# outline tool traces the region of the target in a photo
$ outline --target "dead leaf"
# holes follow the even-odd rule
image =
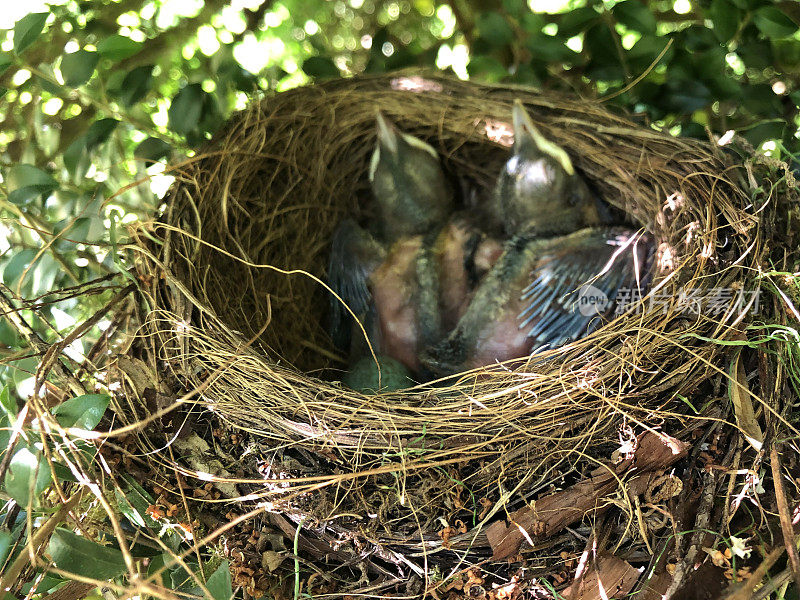
[[[277,552],[269,550],[262,553],[262,567],[266,569],[272,574],[280,565],[286,557],[285,553],[284,555]]]
[[[737,354],[730,367],[728,385],[729,396],[733,405],[736,421],[745,438],[756,451],[760,451],[763,445],[763,434],[755,417],[752,399],[741,362],[741,354]]]

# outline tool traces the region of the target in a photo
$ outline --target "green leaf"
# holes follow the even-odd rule
[[[124,105],[130,107],[144,97],[149,90],[152,80],[153,65],[144,65],[133,69],[127,73],[121,84],[120,98]]]
[[[13,59],[11,55],[7,53],[0,53],[0,76],[13,64]]]
[[[0,405],[2,408],[10,423],[14,423],[19,410],[14,400],[10,396],[8,387],[6,384],[0,392]]]
[[[50,574],[46,574],[40,578],[36,578],[32,581],[24,585],[19,590],[28,597],[30,597],[35,594],[44,594],[59,585],[65,582],[65,580],[57,576]],[[4,600],[13,600],[9,597],[1,599]]]
[[[303,62],[302,69],[307,75],[316,79],[331,79],[340,77],[341,73],[333,61],[329,58],[321,56],[311,56]]]
[[[63,160],[66,168],[76,181],[83,179],[90,165],[90,161],[88,153],[86,149],[86,136],[84,135],[75,139],[65,150],[63,154]]]
[[[166,142],[158,138],[150,137],[140,143],[136,148],[134,152],[134,157],[147,161],[157,161],[164,157],[168,157],[171,151],[171,146]]]
[[[52,411],[60,425],[65,428],[73,427],[86,430],[92,430],[98,425],[110,402],[110,396],[102,394],[88,394],[68,399],[55,407]]]
[[[87,131],[85,138],[85,146],[88,152],[107,140],[120,122],[113,118],[105,118],[97,121],[92,124]]]
[[[159,527],[158,523],[147,514],[147,508],[155,502],[151,495],[143,488],[130,476],[123,474],[122,477],[126,484],[124,494],[119,488],[115,488],[115,493],[120,511],[134,526],[143,527],[149,527],[157,530]]]
[[[15,453],[10,462],[8,471],[5,478],[4,484],[6,492],[16,501],[18,505],[24,508],[31,504],[36,507],[38,496],[49,484],[51,480],[51,474],[46,459],[40,451],[34,448],[22,447]],[[33,484],[33,498],[29,495]]]
[[[8,197],[11,202],[17,204],[23,204],[39,196],[53,191],[58,185],[57,181],[50,175],[46,172],[30,164],[19,164],[10,168],[7,176],[8,188],[10,191]]]
[[[3,458],[6,452],[9,451],[13,453],[16,446],[16,443],[10,448],[12,433],[11,428],[12,426],[7,416],[4,413],[0,418],[0,458]]]
[[[549,36],[540,32],[535,34],[529,35],[526,44],[530,51],[532,56],[531,60],[547,63],[556,62],[572,62],[580,57],[565,44],[563,40],[558,37]]]
[[[14,49],[17,54],[21,53],[35,41],[41,33],[48,17],[50,13],[46,12],[44,13],[31,13],[21,18],[14,26]]]
[[[731,39],[738,29],[742,16],[741,11],[728,0],[712,0],[711,5],[708,11],[708,17],[712,20],[714,32],[720,42],[726,42]]]
[[[100,41],[97,45],[97,51],[103,58],[107,58],[113,61],[119,61],[134,55],[140,51],[142,47],[142,43],[133,40],[127,37],[118,34],[114,34]]]
[[[122,554],[117,548],[103,546],[63,528],[57,528],[52,535],[48,549],[50,555],[57,568],[84,577],[100,580],[108,580],[121,574],[127,569]]]
[[[741,9],[746,10],[752,10],[769,2],[772,2],[772,0],[731,0],[735,5]]]
[[[641,32],[643,34],[654,34],[656,31],[656,19],[653,13],[648,7],[637,0],[626,0],[613,6],[612,13],[618,22],[630,29]]]
[[[778,8],[774,6],[765,6],[755,11],[754,16],[754,22],[756,26],[763,34],[769,38],[784,38],[794,35],[798,30],[798,25],[782,11]]]
[[[11,532],[3,530],[0,530],[0,571],[2,571],[2,568],[10,552],[11,548],[15,541],[15,539]]]
[[[591,7],[587,6],[586,7],[578,8],[564,14],[559,25],[558,32],[558,36],[566,40],[584,31],[591,25],[601,18],[599,13]]]
[[[169,125],[172,130],[180,134],[186,134],[196,129],[199,123],[202,112],[205,93],[200,84],[194,83],[186,86],[174,97],[168,111]]]
[[[37,254],[36,250],[28,248],[15,253],[5,265],[2,272],[3,281],[6,285],[11,286],[16,284],[26,269],[30,266],[31,262]]]
[[[93,74],[99,60],[99,56],[97,52],[83,50],[79,50],[73,53],[64,55],[61,60],[60,69],[64,79],[65,85],[75,88],[89,81]]]
[[[516,17],[522,16],[530,12],[528,8],[527,2],[524,0],[503,0],[502,5],[505,12]]]
[[[206,580],[206,585],[214,600],[230,600],[233,594],[230,572],[229,563],[226,559],[220,565],[214,573]]]
[[[19,346],[20,342],[19,338],[15,329],[10,325],[8,321],[4,319],[0,319],[0,343],[8,348],[14,348]]]
[[[507,20],[500,14],[496,12],[486,12],[480,14],[477,21],[477,27],[480,38],[484,40],[491,46],[497,48],[503,47],[511,43],[514,38],[514,34]]]
[[[497,82],[503,79],[508,75],[508,71],[504,65],[498,60],[492,56],[486,55],[473,56],[467,66],[468,73],[471,77],[478,76],[482,79],[489,82]]]

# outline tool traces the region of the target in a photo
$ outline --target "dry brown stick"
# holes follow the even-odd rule
[[[669,600],[679,590],[684,578],[689,571],[702,545],[702,540],[708,530],[708,524],[717,486],[717,472],[712,470],[706,474],[699,507],[693,528],[695,532],[692,536],[690,544],[682,560],[678,562],[671,584],[663,596],[664,600]]]
[[[43,597],[42,600],[80,600],[86,596],[97,587],[95,584],[75,581],[70,581],[67,584],[53,592]]]
[[[779,588],[790,581],[792,578],[792,573],[790,568],[786,568],[775,576],[771,576],[768,581],[751,596],[750,600],[764,600],[767,598]]]
[[[800,589],[800,560],[795,543],[792,523],[792,519],[783,484],[781,470],[781,465],[777,448],[777,443],[773,442],[770,448],[770,465],[772,473],[773,483],[784,542],[785,547],[788,555],[790,567],[795,581],[796,586]]]

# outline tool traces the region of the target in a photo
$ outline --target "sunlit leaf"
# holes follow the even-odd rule
[[[169,124],[172,130],[176,132],[184,135],[194,130],[198,127],[203,107],[203,103],[206,92],[204,92],[200,84],[195,83],[186,86],[173,98],[168,112]]]
[[[21,53],[35,41],[41,33],[48,17],[50,13],[44,12],[42,13],[30,13],[20,19],[14,26],[14,49],[17,54]]]
[[[230,600],[233,594],[229,563],[228,561],[223,561],[215,572],[206,580],[206,585],[214,600]]]
[[[118,34],[114,34],[102,40],[97,45],[97,51],[102,57],[117,61],[130,57],[139,52],[142,47],[142,43],[133,40],[127,37]]]
[[[52,411],[60,425],[66,428],[73,427],[88,430],[92,430],[98,425],[110,402],[110,396],[101,394],[87,394],[68,399],[55,407]]]
[[[757,28],[766,36],[770,38],[783,38],[791,36],[798,32],[798,25],[782,11],[777,6],[765,6],[754,12],[754,22]]]
[[[10,168],[7,177],[8,187],[10,191],[8,197],[11,202],[17,204],[23,204],[41,195],[53,191],[58,185],[57,181],[48,173],[31,164],[19,164]]]
[[[85,148],[89,151],[108,140],[110,136],[119,123],[118,119],[110,118],[105,118],[97,121],[92,124],[87,131],[85,139]]]
[[[22,508],[31,504],[36,506],[39,494],[48,486],[51,480],[51,473],[45,457],[37,448],[21,447],[14,455],[11,460],[5,477],[4,486],[6,491]],[[33,497],[30,496],[32,485]]]
[[[143,65],[135,68],[128,72],[122,82],[120,92],[120,98],[125,106],[131,106],[143,98],[149,90],[152,82],[153,65]]]
[[[122,574],[126,568],[122,553],[116,548],[101,545],[78,535],[66,529],[57,528],[52,535],[48,548],[50,556],[57,567],[70,573],[99,580],[107,580]]]
[[[61,60],[60,69],[63,76],[65,84],[70,87],[77,87],[87,82],[92,76],[99,60],[99,56],[97,52],[92,52],[84,50],[79,50],[73,53],[64,55]]]

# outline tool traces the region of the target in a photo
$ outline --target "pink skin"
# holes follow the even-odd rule
[[[440,284],[440,309],[443,329],[449,332],[457,323],[466,307],[465,300],[470,294],[468,275],[464,267],[465,256],[464,251],[470,233],[465,227],[453,222],[447,226],[440,236],[438,241],[439,249],[437,253],[439,262]]]
[[[418,331],[416,310],[413,301],[413,289],[416,284],[415,261],[422,242],[422,236],[403,239],[393,246],[384,262],[371,276],[371,289],[377,311],[382,343],[382,352],[398,360],[413,372],[418,372],[420,365],[417,356]]]
[[[421,366],[418,357],[419,332],[415,294],[417,284],[416,260],[422,247],[423,236],[416,236],[400,240],[392,246],[385,260],[370,276],[370,287],[377,312],[380,332],[381,352],[398,360],[413,372],[418,372]],[[473,293],[465,266],[465,247],[474,230],[468,224],[458,221],[451,221],[442,231],[435,243],[434,258],[437,262],[440,288],[439,307],[443,329],[446,333],[453,329],[469,306]],[[503,247],[499,241],[487,238],[480,242],[474,256],[476,271],[481,278],[489,271],[502,253]],[[499,331],[494,337],[498,340],[490,342],[505,350],[506,346]],[[498,353],[493,350],[486,353],[494,356]]]
[[[474,353],[466,360],[465,367],[471,369],[491,365],[530,354],[534,340],[527,337],[527,330],[520,330],[517,316],[524,308],[524,302],[518,299],[509,303],[499,317],[494,321],[493,326],[483,330],[476,341]]]

